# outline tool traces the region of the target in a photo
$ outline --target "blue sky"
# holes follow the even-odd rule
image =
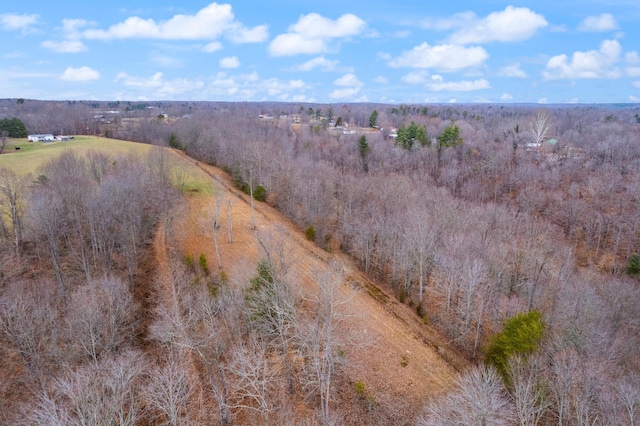
[[[298,0],[270,1],[253,0],[228,2],[158,0],[143,2],[113,0],[104,2],[26,0],[0,5],[0,98],[80,100],[136,100],[338,102],[429,103],[459,102],[526,103],[595,103],[640,102],[640,0],[493,1],[476,2],[466,1],[432,2],[373,0],[307,2]]]

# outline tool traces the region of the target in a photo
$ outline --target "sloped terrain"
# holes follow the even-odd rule
[[[189,195],[187,208],[176,217],[174,227],[179,251],[196,259],[204,252],[214,275],[218,271],[213,239],[203,231],[202,220],[213,207],[216,196],[230,199],[232,204],[233,242],[228,243],[226,207],[222,207],[218,245],[222,269],[232,285],[244,285],[255,272],[256,264],[265,256],[259,242],[275,235],[282,239],[286,259],[289,264],[293,285],[302,300],[312,300],[317,291],[317,279],[337,262],[343,269],[342,297],[347,301],[348,316],[345,320],[352,344],[345,350],[346,374],[351,383],[361,382],[378,403],[390,403],[399,404],[396,409],[406,414],[419,412],[426,399],[448,389],[457,371],[464,369],[467,365],[466,361],[448,348],[443,338],[421,322],[415,313],[364,277],[347,256],[340,253],[328,253],[305,239],[303,233],[275,209],[264,203],[255,202],[255,230],[252,226],[251,209],[248,197],[234,188],[231,180],[222,170],[191,160],[215,181],[214,195]]]

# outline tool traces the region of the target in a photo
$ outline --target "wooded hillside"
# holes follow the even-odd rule
[[[344,252],[354,259],[367,277],[384,287],[426,324],[448,337],[451,343],[477,365],[463,372],[446,395],[424,395],[424,411],[401,421],[440,424],[458,414],[465,425],[480,416],[492,424],[635,424],[640,406],[640,365],[635,351],[640,343],[640,300],[638,256],[640,249],[640,109],[609,106],[572,106],[558,107],[475,105],[458,106],[310,105],[276,104],[157,104],[172,113],[167,120],[143,113],[112,123],[96,123],[96,130],[115,137],[177,148],[201,162],[223,168],[239,190],[252,194],[263,191],[265,199],[326,252]],[[127,208],[138,208],[124,224],[135,231],[114,242],[119,233],[106,231],[105,238],[82,211],[64,209],[65,201],[90,196],[65,192],[54,198],[50,189],[83,175],[71,162],[57,167],[69,173],[58,176],[54,165],[34,191],[24,218],[39,218],[26,238],[8,195],[3,198],[3,229],[8,259],[19,259],[28,248],[50,262],[54,276],[50,286],[64,307],[71,296],[64,276],[70,264],[91,284],[94,264],[109,271],[116,262],[134,283],[136,241],[124,237],[143,234],[145,225],[173,214],[168,182],[162,183],[155,166],[146,167],[149,178],[127,171],[154,185]],[[254,291],[280,294],[274,270],[256,270]],[[331,385],[318,382],[318,418],[328,423],[336,401],[327,396]],[[112,178],[114,195],[128,186],[118,180],[120,163],[109,180],[87,174],[99,196]],[[13,300],[14,276],[25,277],[4,267],[3,300]],[[52,111],[73,109],[75,105],[26,103],[19,108]],[[233,360],[201,356],[201,370]],[[31,366],[36,349],[22,358],[36,379],[41,367]],[[34,113],[19,112],[31,133]],[[60,203],[63,220],[47,216]],[[388,412],[372,418],[383,423],[391,418]],[[87,172],[101,163],[89,158]],[[339,121],[358,131],[343,132]],[[222,373],[209,372],[218,385]],[[523,332],[530,337],[524,341],[514,338]],[[150,222],[143,219],[149,211],[155,219]],[[77,107],[90,111],[93,107],[83,103]],[[490,349],[501,356],[485,357]],[[166,329],[157,336],[174,335]]]

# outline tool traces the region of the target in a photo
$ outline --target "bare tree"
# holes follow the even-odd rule
[[[114,424],[132,426],[140,420],[141,406],[136,390],[146,366],[144,358],[138,352],[127,352],[115,358],[107,358],[99,363],[79,368],[60,378],[54,380],[51,394],[44,390],[35,406],[29,410],[29,417],[33,420],[32,424],[45,425],[60,423],[67,424],[92,425]]]
[[[103,355],[116,352],[129,337],[130,333],[134,328],[133,315],[136,309],[136,305],[125,283],[115,278],[106,278],[101,280],[95,280],[86,285],[76,288],[71,296],[72,303],[69,308],[70,340],[77,342],[86,354],[95,362]]]
[[[551,116],[548,111],[542,109],[537,112],[534,116],[529,123],[529,131],[534,144],[538,145],[542,144],[551,131],[553,126],[553,120]]]
[[[428,282],[432,271],[436,246],[438,238],[436,232],[428,221],[430,220],[424,209],[413,209],[409,212],[408,227],[405,236],[405,240],[409,246],[409,256],[416,265],[418,275],[419,287],[419,292],[418,303],[421,304],[423,300],[423,296],[425,280]]]
[[[489,425],[514,425],[513,407],[509,399],[499,375],[493,368],[484,366],[474,368],[457,378],[454,389],[448,393],[429,402],[425,409],[425,414],[420,417],[417,422],[419,426],[442,425],[476,425],[480,426]]]
[[[338,348],[345,344],[340,328],[347,317],[346,307],[349,300],[342,287],[344,273],[342,265],[332,264],[330,270],[318,277],[318,292],[313,301],[316,309],[315,324],[311,325],[309,333],[306,337],[306,350],[308,358],[308,370],[309,374],[307,386],[316,393],[320,400],[321,415],[322,421],[329,425],[332,419],[331,404],[333,400],[333,392],[335,375],[342,360],[338,355]]]
[[[551,405],[551,401],[543,383],[543,358],[539,356],[533,355],[525,358],[519,355],[509,358],[509,368],[508,370],[512,388],[512,392],[515,408],[515,412],[521,426],[534,426],[539,424]]]
[[[52,305],[56,302],[55,294],[50,291],[50,286],[44,282],[37,287],[23,283],[17,283],[11,286],[0,299],[0,332],[5,336],[12,347],[19,355],[31,377],[43,388],[47,375],[48,364],[47,357],[56,353],[50,350],[55,337],[53,325],[56,313]]]
[[[8,131],[4,130],[0,130],[0,154],[2,154],[5,148],[8,141]]]
[[[221,269],[222,265],[218,242],[218,236],[220,228],[221,218],[220,210],[221,202],[220,198],[216,197],[214,204],[208,207],[202,217],[200,225],[205,234],[213,238],[214,247],[218,268]]]
[[[170,350],[170,355],[165,365],[154,368],[150,373],[150,379],[144,391],[146,399],[149,403],[150,407],[154,412],[153,416],[155,424],[169,425],[176,426],[191,423],[190,419],[189,402],[194,392],[194,385],[190,380],[182,359],[176,352]]]
[[[22,241],[23,228],[22,223],[26,185],[26,179],[18,176],[13,172],[4,168],[0,168],[0,206],[7,208],[11,221],[11,230],[13,237],[16,256],[20,257],[20,245]]]
[[[233,216],[232,211],[234,206],[236,202],[236,197],[228,193],[222,195],[222,203],[226,208],[226,216],[227,228],[228,242],[231,243],[233,242]]]
[[[253,337],[246,342],[241,342],[235,349],[227,368],[230,386],[230,402],[234,409],[241,409],[254,412],[259,416],[261,421],[266,421],[269,414],[273,412],[279,403],[274,399],[278,373],[276,367],[271,365],[266,344],[259,338]]]
[[[632,426],[637,424],[640,417],[640,390],[636,384],[638,383],[638,376],[634,374],[627,376],[624,380],[617,384],[615,391],[618,399],[623,408],[623,417],[628,425]]]

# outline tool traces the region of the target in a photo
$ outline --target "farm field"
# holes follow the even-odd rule
[[[5,148],[4,152],[0,157],[0,167],[4,167],[21,174],[34,172],[52,158],[68,149],[82,156],[90,151],[95,150],[105,152],[114,157],[123,154],[129,154],[134,153],[138,155],[146,154],[150,149],[150,145],[99,137],[81,136],[76,136],[73,140],[52,142],[29,142],[25,139],[15,139],[10,141]],[[20,147],[19,151],[14,148]]]
[[[82,157],[92,151],[104,152],[115,161],[120,155],[145,157],[153,147],[152,145],[109,138],[85,136],[76,136],[73,140],[54,142],[29,142],[25,139],[15,139],[10,141],[5,148],[4,153],[0,155],[0,168],[4,168],[21,175],[35,173],[49,161],[64,152],[69,150]],[[179,180],[183,191],[197,193],[208,193],[212,190],[209,180],[204,172],[195,167],[189,168],[187,162],[171,150],[167,150],[173,170],[173,180]],[[21,150],[15,150],[17,146]]]

